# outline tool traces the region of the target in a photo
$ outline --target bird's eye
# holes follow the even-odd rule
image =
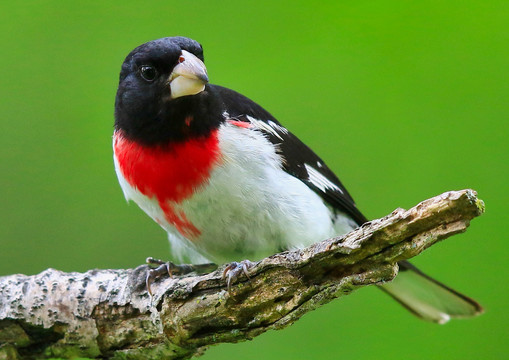
[[[140,67],[140,73],[143,79],[150,82],[151,81],[152,81],[156,78],[157,74],[157,72],[155,68],[151,66],[147,65],[144,65]]]

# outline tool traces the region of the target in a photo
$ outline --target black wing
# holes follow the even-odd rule
[[[258,128],[267,136],[268,140],[277,145],[278,153],[283,159],[283,167],[286,172],[301,180],[320,196],[327,203],[333,208],[346,213],[350,216],[360,225],[368,220],[357,208],[353,199],[337,177],[315,153],[279,123],[270,113],[248,98],[230,89],[214,85],[209,85],[221,97],[229,117],[239,121],[250,122],[254,119],[263,122],[264,126]]]
[[[270,141],[277,144],[284,161],[284,170],[304,182],[319,195],[333,208],[348,214],[360,225],[367,221],[363,214],[357,209],[353,200],[334,173],[329,169],[319,157],[296,137],[280,125],[271,114],[249,99],[229,89],[217,87],[217,91],[221,94],[228,113],[238,121],[253,122],[253,118],[257,121],[261,121],[266,125],[258,128],[264,132]],[[483,312],[482,307],[474,300],[455,291],[421,272],[407,261],[399,261],[400,273],[394,281],[380,287],[414,314],[426,320],[442,323],[450,317],[471,317]]]

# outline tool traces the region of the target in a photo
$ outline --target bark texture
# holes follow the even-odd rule
[[[91,270],[85,273],[64,273],[52,268],[34,276],[16,275],[0,277],[0,359],[32,359],[80,357],[118,359],[183,359],[201,354],[209,345],[225,342],[237,342],[252,338],[270,329],[281,329],[296,321],[304,314],[338,297],[363,286],[391,281],[398,272],[397,262],[415,256],[438,241],[466,230],[471,219],[483,213],[484,205],[472,189],[448,192],[422,202],[410,210],[398,209],[383,218],[371,221],[342,237],[328,239],[301,250],[280,253],[260,261],[250,271],[250,280],[243,277],[232,286],[232,293],[227,293],[220,269],[210,274],[169,278],[152,284],[154,298],[150,298],[145,287],[146,265],[124,270]]]

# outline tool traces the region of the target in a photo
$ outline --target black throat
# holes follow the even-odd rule
[[[223,114],[224,106],[214,88],[207,85],[204,91],[196,95],[183,97],[171,100],[166,100],[161,99],[155,103],[140,102],[125,100],[120,91],[117,95],[115,107],[115,130],[120,130],[130,140],[136,141],[147,146],[165,145],[175,142],[181,142],[191,138],[203,137],[209,135],[213,130],[217,129],[224,120]]]

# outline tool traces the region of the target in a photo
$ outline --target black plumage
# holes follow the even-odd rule
[[[222,116],[222,107],[219,97],[214,94],[214,87],[209,87],[204,91],[194,96],[188,96],[171,100],[171,93],[168,84],[168,78],[177,64],[182,50],[186,50],[203,60],[203,52],[200,44],[195,41],[182,37],[172,37],[159,39],[142,45],[134,49],[126,58],[121,69],[120,78],[115,104],[115,130],[121,130],[126,137],[146,145],[163,145],[173,141],[184,141],[192,137],[205,136],[218,127],[224,120]],[[154,67],[157,75],[153,81],[147,81],[139,74],[144,65]]]

